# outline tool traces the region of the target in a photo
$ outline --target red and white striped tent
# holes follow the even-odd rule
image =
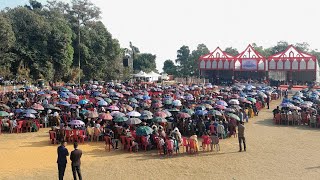
[[[247,48],[236,57],[235,66],[234,66],[235,71],[267,71],[267,62],[265,57],[264,57],[258,52],[250,45],[248,45]]]
[[[232,56],[222,51],[218,46],[214,51],[206,55],[201,56],[199,59],[199,69],[202,70],[233,70],[234,68],[234,63],[235,57]]]
[[[318,68],[319,70],[318,62],[316,56],[306,53],[302,52],[298,50],[291,44],[286,50],[277,54],[273,55],[268,58],[269,77],[272,79],[283,80],[288,80],[311,81],[318,81],[319,76]]]

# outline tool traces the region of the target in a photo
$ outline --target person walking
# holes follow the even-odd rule
[[[267,107],[269,109],[270,109],[270,105],[269,107],[270,103],[270,96],[268,94],[266,99]]]
[[[63,180],[64,175],[67,162],[67,160],[66,156],[69,156],[69,153],[67,147],[66,149],[66,144],[68,144],[64,141],[62,141],[60,146],[57,149],[58,156],[57,161],[58,166],[59,180]]]
[[[70,159],[72,162],[71,164],[73,175],[74,180],[77,180],[77,175],[78,173],[79,180],[82,180],[81,169],[80,171],[81,160],[80,160],[82,155],[82,151],[79,149],[78,148],[78,143],[76,142],[74,142],[74,150],[71,152]]]
[[[240,122],[238,122],[238,132],[239,148],[239,152],[243,151],[242,150],[242,145],[241,145],[243,142],[244,150],[245,152],[246,150],[246,143],[244,134],[245,128],[242,121]]]

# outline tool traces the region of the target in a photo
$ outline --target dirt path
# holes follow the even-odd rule
[[[165,158],[157,156],[156,151],[149,152],[129,153],[120,151],[105,152],[103,142],[80,145],[84,153],[82,160],[82,172],[84,179],[187,179],[241,179],[245,180],[252,179],[319,179],[320,165],[320,129],[312,129],[304,127],[294,127],[276,126],[271,122],[272,115],[271,110],[262,110],[259,115],[246,124],[247,152],[238,153],[238,142],[236,137],[221,141],[221,151],[217,153],[215,152],[201,152],[197,155],[180,154],[171,158]],[[0,179],[57,179],[56,150],[57,146],[50,145],[48,141],[48,136],[47,129],[42,129],[39,133],[17,134],[4,134],[0,135]],[[65,175],[65,179],[72,179],[70,164],[68,164]],[[272,102],[272,108],[276,106],[280,102]],[[71,144],[67,146],[68,150],[72,150]]]

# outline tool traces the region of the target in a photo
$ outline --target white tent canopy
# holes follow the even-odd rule
[[[150,79],[148,80],[153,82],[154,81],[158,81],[159,77],[161,77],[161,75],[157,73],[156,73],[153,71],[147,74],[150,78]]]
[[[144,78],[151,77],[149,75],[142,71],[138,72],[140,73],[134,74],[133,73],[133,77]]]

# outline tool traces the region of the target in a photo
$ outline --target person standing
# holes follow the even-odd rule
[[[270,105],[270,96],[268,94],[266,100],[268,110],[270,108],[269,103]]]
[[[74,180],[77,180],[77,175],[78,173],[79,180],[82,180],[81,169],[80,171],[81,160],[80,160],[82,155],[82,151],[79,149],[78,148],[78,144],[76,141],[74,144],[74,150],[71,152],[70,159],[72,162],[71,164],[72,168],[73,176]]]
[[[242,145],[241,145],[243,142],[244,150],[245,152],[246,150],[246,143],[244,134],[245,128],[242,121],[238,122],[238,132],[239,148],[240,148],[239,151],[240,153],[242,150]]]
[[[57,160],[59,176],[59,180],[63,180],[64,175],[67,162],[67,160],[66,156],[69,156],[69,153],[67,148],[65,147],[67,143],[64,141],[62,141],[60,146],[57,149],[58,156]]]

